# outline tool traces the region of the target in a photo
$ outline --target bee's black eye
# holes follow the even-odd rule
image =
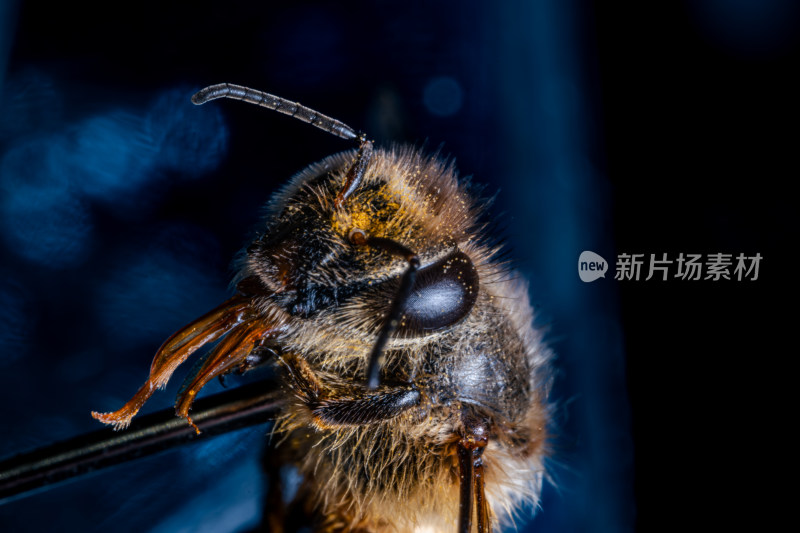
[[[422,335],[454,325],[468,315],[477,299],[479,284],[478,274],[469,257],[461,251],[457,251],[434,263],[426,266],[418,271],[412,292],[405,305],[404,316],[398,328],[397,333],[404,336],[413,336]]]

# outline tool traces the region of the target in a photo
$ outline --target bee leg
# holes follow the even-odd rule
[[[165,341],[156,353],[151,366],[149,377],[145,383],[121,409],[112,413],[93,412],[92,416],[103,423],[113,425],[117,430],[127,427],[133,417],[156,390],[165,386],[177,367],[199,348],[218,339],[250,317],[254,312],[250,305],[250,299],[237,295],[210,312],[184,327]]]
[[[392,419],[420,404],[420,392],[415,388],[408,385],[398,387],[387,387],[376,390],[360,390],[355,393],[349,391],[342,397],[334,397],[319,401],[315,404],[309,404],[315,423],[318,427],[325,428],[348,426],[361,426]]]
[[[366,384],[369,389],[376,389],[380,383],[379,374],[383,361],[382,354],[389,337],[396,329],[402,318],[406,303],[411,295],[416,277],[416,273],[420,266],[420,260],[416,253],[396,241],[386,238],[367,236],[363,231],[356,229],[350,232],[350,239],[354,244],[369,246],[383,250],[393,255],[402,257],[408,261],[408,266],[401,279],[400,286],[389,310],[387,317],[370,354],[366,374]]]
[[[491,533],[492,529],[488,502],[485,495],[485,490],[484,467],[481,456],[483,448],[480,448],[478,453],[474,452],[476,458],[474,474],[475,494],[477,523],[478,533]]]
[[[288,371],[291,378],[291,387],[295,389],[306,404],[319,401],[319,397],[326,395],[326,389],[304,358],[298,355],[288,353],[278,357],[280,361]]]
[[[189,414],[189,410],[198,392],[210,381],[217,377],[237,368],[247,368],[249,356],[261,343],[275,333],[275,329],[261,319],[253,319],[243,323],[227,336],[215,347],[193,379],[181,392],[177,399],[175,407],[177,415],[186,419],[199,435],[200,430],[193,422]]]
[[[311,412],[312,424],[321,429],[349,426],[361,426],[392,419],[420,404],[422,394],[414,385],[385,386],[373,391],[362,386],[348,387],[343,390],[334,390],[324,387],[304,359],[296,356],[282,359],[293,380],[293,386]]]
[[[482,457],[483,452],[488,443],[488,427],[468,416],[465,422],[464,432],[457,445],[457,449],[460,474],[460,493],[458,533],[471,533],[473,516],[472,505],[473,499],[475,502],[478,533],[491,533],[491,522],[488,503],[485,496],[484,483],[484,467]]]

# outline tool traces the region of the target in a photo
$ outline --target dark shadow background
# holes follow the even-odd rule
[[[245,243],[269,194],[305,165],[351,146],[304,124],[235,101],[192,107],[188,97],[202,86],[229,80],[299,101],[367,132],[380,143],[409,142],[454,158],[460,170],[498,195],[490,215],[499,221],[558,359],[554,399],[558,405],[554,466],[536,517],[526,510],[518,521],[519,531],[613,532],[741,528],[774,529],[789,495],[774,482],[790,474],[784,408],[791,405],[790,338],[797,292],[789,265],[798,241],[795,198],[788,188],[798,174],[798,7],[788,0],[671,2],[669,6],[552,0],[489,4],[445,1],[425,6],[401,2],[269,5],[248,2],[95,4],[11,0],[0,5],[0,458],[98,428],[88,412],[116,408],[142,383],[153,352],[170,333],[226,298],[231,258]],[[244,531],[258,523],[264,489],[257,460],[267,428],[262,426],[184,448],[0,505],[1,531]],[[764,257],[757,281],[615,281],[611,275],[587,285],[576,276],[577,257],[590,249],[613,263],[616,254],[742,253]],[[177,383],[149,402],[146,412],[171,406]]]

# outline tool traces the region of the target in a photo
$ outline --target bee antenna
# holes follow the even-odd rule
[[[357,139],[363,143],[366,137],[340,121],[327,116],[300,104],[265,92],[229,83],[222,83],[203,88],[192,96],[191,101],[196,105],[201,105],[209,101],[221,98],[227,98],[244,101],[282,113],[317,127],[327,132],[344,139]]]
[[[408,261],[408,266],[401,278],[398,292],[394,299],[368,359],[368,364],[366,374],[366,386],[373,391],[380,385],[380,371],[383,361],[383,352],[390,335],[395,331],[401,322],[405,306],[411,295],[418,270],[420,266],[419,256],[413,251],[392,239],[369,236],[359,229],[355,229],[350,232],[349,239],[353,244],[361,246],[368,246],[385,251],[392,255],[402,257]]]

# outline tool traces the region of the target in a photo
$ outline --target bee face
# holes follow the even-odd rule
[[[264,305],[276,304],[287,315],[306,319],[333,314],[340,318],[356,314],[346,327],[373,336],[381,316],[386,314],[399,287],[406,261],[367,247],[355,245],[349,237],[354,231],[400,242],[419,251],[421,266],[395,335],[403,337],[423,336],[452,326],[465,318],[476,301],[479,287],[479,276],[471,257],[461,248],[470,249],[476,210],[466,192],[459,189],[451,170],[433,159],[408,150],[387,152],[379,149],[373,157],[375,164],[367,169],[361,186],[348,199],[346,206],[336,208],[334,201],[355,154],[349,153],[334,156],[301,172],[273,204],[262,235],[249,246],[240,277],[248,280],[251,292],[265,294]],[[442,191],[458,201],[441,203]]]
[[[219,341],[177,400],[176,412],[193,424],[188,413],[195,395],[210,379],[249,365],[249,356],[263,346],[271,347],[287,399],[276,425],[276,455],[297,467],[306,481],[296,498],[310,510],[317,531],[412,531],[419,528],[469,533],[475,521],[479,531],[490,531],[492,521],[508,515],[520,501],[535,502],[541,485],[547,434],[548,353],[534,328],[525,285],[495,259],[497,250],[488,244],[479,221],[481,206],[450,164],[410,148],[374,149],[371,143],[334,119],[265,93],[225,84],[200,91],[198,104],[218,95],[241,99],[289,114],[344,138],[359,139],[360,149],[329,157],[297,174],[269,203],[263,226],[238,263],[237,295],[169,338],[154,357],[149,379],[132,400],[116,413],[93,415],[102,421],[123,428],[157,387],[167,382],[175,368],[202,346]]]

